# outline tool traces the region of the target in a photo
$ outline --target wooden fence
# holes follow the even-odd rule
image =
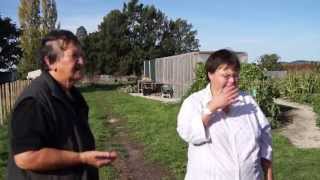
[[[9,116],[14,105],[15,101],[20,94],[24,88],[30,84],[30,81],[28,80],[17,80],[19,81],[10,82],[2,84],[0,84],[0,125],[4,125],[6,122]]]

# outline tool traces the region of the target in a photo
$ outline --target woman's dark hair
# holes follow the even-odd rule
[[[69,43],[73,43],[75,45],[80,47],[80,43],[77,37],[71,31],[63,30],[54,30],[50,32],[42,39],[40,50],[39,53],[39,58],[42,72],[43,71],[48,71],[49,69],[45,61],[45,57],[47,57],[49,61],[50,64],[55,63],[60,52],[59,49],[60,50],[64,51]],[[59,51],[58,49],[53,46],[58,45]]]
[[[214,73],[217,69],[219,66],[224,64],[233,67],[235,71],[239,71],[240,69],[240,64],[239,59],[235,52],[226,49],[223,49],[216,51],[210,55],[205,64],[205,70],[207,78],[207,80],[209,80],[208,75],[208,73]]]

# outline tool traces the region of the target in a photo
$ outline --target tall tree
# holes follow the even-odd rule
[[[12,23],[10,18],[6,17],[7,18],[2,18],[0,15],[0,69],[6,69],[11,68],[19,62],[21,55],[21,50],[19,46],[19,39],[18,41],[19,35],[19,31],[16,27],[16,25]]]
[[[84,47],[83,49],[86,56],[86,69],[85,67],[86,73],[87,75],[92,76],[96,74],[94,73],[99,73],[101,72],[96,69],[99,69],[99,63],[98,59],[100,59],[100,55],[102,51],[100,51],[99,46],[100,39],[99,38],[99,34],[96,32],[92,32],[94,33],[90,33],[83,41],[83,45]]]
[[[51,30],[55,29],[57,17],[57,13],[55,0],[41,0],[41,14],[40,11],[40,0],[20,0],[19,13],[19,19],[21,27],[22,32],[21,37],[21,45],[23,52],[23,57],[21,62],[18,68],[19,74],[23,77],[25,77],[26,73],[33,70],[38,69],[40,66],[37,55],[40,44],[41,38]]]
[[[128,59],[128,54],[131,50],[128,33],[127,24],[127,17],[118,10],[112,10],[105,18],[104,16],[104,21],[100,24],[99,29],[99,37],[101,40],[99,44],[100,48],[99,48],[101,52],[99,56],[100,58],[99,69],[101,73],[114,74],[125,74],[128,70],[128,64],[124,62]]]
[[[83,42],[87,36],[87,32],[84,26],[79,26],[81,27],[78,27],[76,31],[76,35],[83,46],[83,44],[85,42]]]
[[[159,10],[154,6],[144,5],[137,0],[131,0],[123,5],[122,11],[118,10],[114,10],[105,16],[102,23],[100,25],[97,33],[99,37],[98,41],[95,42],[98,47],[94,57],[100,57],[98,65],[99,73],[118,74],[133,74],[140,75],[142,70],[143,61],[171,55],[194,51],[198,50],[199,46],[198,41],[195,36],[197,32],[192,29],[192,25],[181,19],[175,21],[171,20],[168,20],[164,13]],[[90,56],[88,56],[88,61],[90,61]],[[86,41],[87,43],[93,41]]]
[[[265,54],[259,57],[261,58],[258,59],[258,63],[259,67],[265,69],[269,71],[273,71],[282,70],[282,66],[279,62],[280,58],[277,54]]]
[[[21,40],[21,45],[23,52],[23,58],[20,64],[19,65],[18,70],[21,76],[24,78],[28,71],[30,71],[39,68],[39,64],[37,60],[37,51],[40,45],[41,33],[41,24],[40,9],[39,4],[40,6],[40,1],[38,0],[22,0],[20,1],[19,12],[19,19],[22,31]]]
[[[47,34],[50,31],[56,29],[57,15],[56,3],[55,0],[43,0],[41,1],[42,9],[41,8],[42,16],[42,30],[43,35]]]
[[[176,21],[168,20],[164,13],[152,6],[144,5],[137,0],[132,0],[123,6],[122,13],[126,15],[128,23],[130,44],[133,49],[130,53],[131,61],[126,60],[132,64],[129,73],[134,73],[139,75],[141,72],[143,61],[165,56],[167,56],[189,52],[199,50],[199,43],[195,36],[198,32],[192,29],[192,25],[188,24],[186,20],[178,19]]]

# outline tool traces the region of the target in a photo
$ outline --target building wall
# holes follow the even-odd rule
[[[180,98],[187,92],[194,81],[195,77],[196,63],[199,62],[205,62],[208,55],[203,55],[198,52],[188,53],[179,55],[155,59],[155,82],[164,84],[168,84],[172,86],[174,92],[173,96],[176,98]]]
[[[208,58],[214,51],[201,51],[197,52],[194,52],[178,55],[160,58],[154,60],[148,61],[144,61],[144,76],[148,77],[157,83],[168,84],[173,87],[174,95],[173,93],[174,98],[181,98],[189,89],[195,80],[195,76],[196,64],[199,62],[205,63]],[[247,53],[243,52],[236,52],[241,62],[247,62],[248,58]]]

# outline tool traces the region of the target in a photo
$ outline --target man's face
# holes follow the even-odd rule
[[[82,50],[79,46],[74,45],[74,43],[70,43],[66,46],[66,50],[59,52],[61,53],[58,57],[57,61],[53,64],[57,70],[56,72],[61,78],[74,82],[79,80],[82,79],[83,75],[84,63],[85,63]]]
[[[233,66],[223,64],[221,65],[220,65],[214,73],[208,73],[209,78],[211,83],[217,89],[218,89],[222,90],[224,87],[229,86],[238,86],[239,72],[235,71]]]

